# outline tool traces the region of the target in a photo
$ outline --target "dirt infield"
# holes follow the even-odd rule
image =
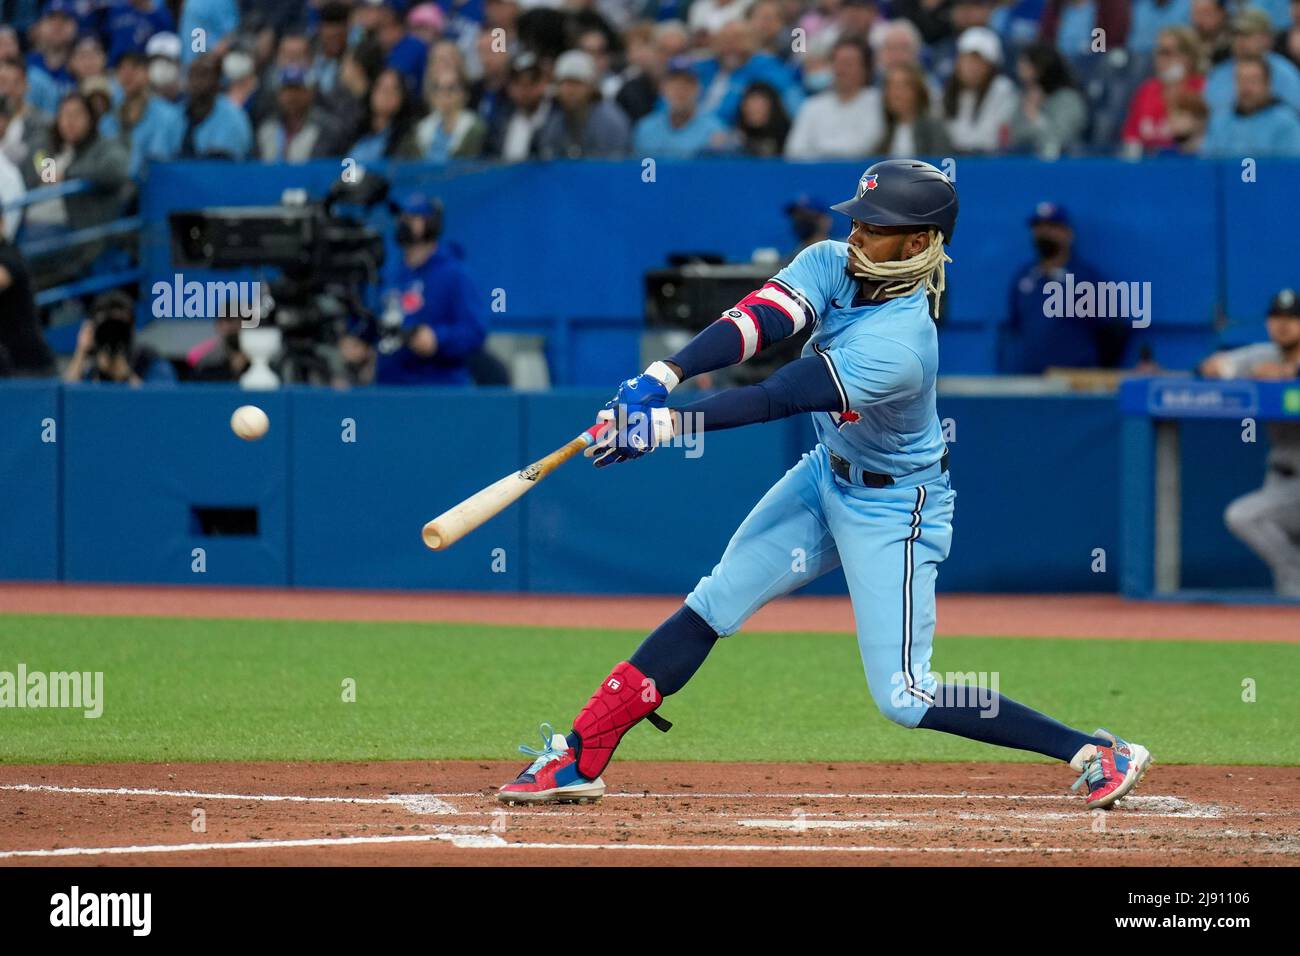
[[[906,765],[764,765],[627,763],[610,772],[611,792],[599,803],[585,806],[505,807],[495,802],[494,787],[519,769],[515,764],[472,762],[359,764],[209,764],[0,767],[0,865],[349,865],[723,864],[838,865],[943,864],[970,865],[1297,865],[1300,861],[1300,812],[1290,798],[1300,784],[1298,768],[1155,767],[1137,792],[1112,811],[1088,813],[1068,790],[1069,772],[1050,765],[954,764]]]
[[[1072,775],[1060,766],[988,763],[887,765],[618,763],[607,777],[612,790],[601,803],[581,806],[506,807],[495,801],[495,787],[518,772],[518,764],[481,762],[243,763],[71,766],[0,766],[0,865],[522,865],[555,864],[668,865],[891,865],[1300,865],[1300,812],[1291,796],[1300,788],[1300,768],[1155,766],[1138,791],[1112,812],[1089,813],[1067,788]],[[648,630],[678,606],[680,599],[277,590],[257,589],[0,584],[0,612],[354,620],[456,621],[565,627],[600,621]],[[1140,603],[1107,596],[980,596],[941,596],[938,634],[1300,641],[1300,610],[1286,607]],[[809,597],[775,601],[747,626],[755,630],[851,631],[848,599]]]
[[[0,584],[0,613],[86,614],[320,620],[459,622],[564,627],[615,626],[651,630],[681,605],[681,597],[620,597],[577,595],[529,595],[450,592],[403,592],[252,588],[46,584]],[[1300,606],[1128,601],[1113,595],[979,595],[939,595],[937,636],[975,636],[1235,640],[1300,642]],[[852,609],[847,597],[790,597],[770,603],[746,624],[746,631],[853,631]]]

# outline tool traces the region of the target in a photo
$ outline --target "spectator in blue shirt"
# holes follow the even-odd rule
[[[149,87],[147,61],[141,52],[129,51],[121,56],[117,65],[116,78],[122,94],[118,104],[100,119],[100,134],[106,138],[119,140],[129,147],[129,173],[133,178],[138,176],[146,162],[170,161],[179,155],[185,131],[185,118],[180,108],[153,94]]]
[[[223,53],[230,36],[238,28],[240,20],[236,0],[184,0],[180,16],[181,62],[187,65],[204,53]],[[195,30],[202,30],[204,43],[200,50],[195,50]]]
[[[143,53],[148,40],[155,34],[161,32],[176,32],[175,21],[166,4],[159,0],[113,0],[107,6],[105,17],[105,30],[108,40],[108,55],[110,64],[116,66],[127,52]]]
[[[1204,93],[1205,98],[1213,113],[1232,109],[1235,98],[1235,61],[1243,58],[1260,57],[1267,59],[1270,70],[1271,90],[1276,97],[1296,109],[1300,109],[1300,70],[1286,58],[1271,50],[1274,41],[1272,24],[1267,14],[1259,9],[1247,8],[1233,20],[1232,58],[1216,66],[1208,76]]]
[[[634,148],[637,155],[676,158],[691,158],[718,148],[725,141],[726,127],[715,114],[700,111],[698,107],[699,83],[689,59],[682,57],[669,62],[661,87],[664,103],[660,108],[638,122],[634,134]]]
[[[247,114],[225,97],[219,95],[220,71],[219,58],[209,53],[194,61],[190,66],[188,80],[188,97],[184,107],[186,126],[181,148],[181,156],[185,158],[223,158],[242,162],[249,157],[253,144],[253,135]]]
[[[79,30],[76,8],[72,0],[48,0],[42,17],[33,30],[35,48],[27,55],[29,99],[36,108],[51,115],[55,113],[62,98],[76,89],[76,80],[67,67]]]
[[[467,362],[479,351],[486,337],[483,302],[461,261],[441,247],[442,204],[417,194],[403,202],[396,232],[401,255],[382,292],[383,310],[382,326],[364,336],[371,341],[366,344],[353,335],[341,342],[341,352],[350,365],[362,364],[375,351],[375,383],[383,385],[468,385],[473,382]]]
[[[1065,288],[1082,288],[1082,283],[1092,283],[1094,291],[1101,275],[1073,252],[1074,234],[1067,212],[1061,206],[1047,202],[1039,204],[1029,222],[1038,259],[1021,271],[1010,289],[1010,313],[1006,325],[999,330],[998,372],[1013,374],[1040,374],[1050,367],[1087,368],[1112,368],[1120,364],[1130,331],[1125,319],[1072,316],[1072,308],[1063,316],[1054,315],[1048,307],[1049,282]]]
[[[430,49],[423,41],[408,32],[402,18],[405,5],[401,0],[386,0],[380,9],[375,32],[375,37],[385,55],[385,66],[396,70],[403,76],[410,90],[420,90],[423,84]]]
[[[1228,110],[1218,109],[1213,112],[1203,147],[1203,155],[1214,157],[1300,156],[1300,119],[1294,109],[1274,96],[1270,87],[1270,64],[1262,57],[1235,59],[1236,108]]]
[[[730,125],[736,122],[741,97],[753,82],[767,82],[779,91],[788,115],[796,115],[803,100],[803,92],[791,69],[770,53],[756,51],[756,43],[752,26],[747,21],[737,20],[725,24],[713,35],[715,57],[697,64],[696,69],[703,90],[701,108],[716,113],[723,122]]]

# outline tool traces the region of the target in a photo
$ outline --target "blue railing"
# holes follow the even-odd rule
[[[118,237],[137,237],[141,233],[143,222],[139,216],[123,218],[67,232],[26,239],[21,227],[18,236],[20,250],[27,259],[47,258],[68,249]],[[137,283],[143,274],[139,264],[129,267],[93,274],[77,280],[41,290],[35,297],[38,306],[46,307],[68,299]],[[96,188],[92,182],[85,180],[71,180],[32,189],[22,196],[4,204],[5,215],[46,202],[86,193]]]

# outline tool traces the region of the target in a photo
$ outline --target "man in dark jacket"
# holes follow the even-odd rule
[[[3,228],[3,207],[0,205],[0,377],[13,376],[49,376],[55,373],[54,358],[43,336],[38,322],[30,271],[17,246],[6,239]]]

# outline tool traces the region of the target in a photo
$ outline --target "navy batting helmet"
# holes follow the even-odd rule
[[[958,201],[955,188],[944,173],[930,164],[913,160],[886,160],[873,165],[861,176],[855,198],[833,205],[832,209],[858,221],[879,226],[933,226],[940,230],[946,242],[951,242],[958,211]]]

